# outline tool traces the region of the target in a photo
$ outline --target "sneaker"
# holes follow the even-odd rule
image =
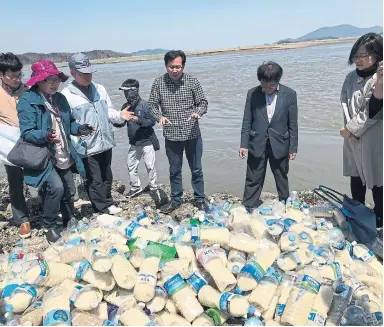
[[[123,211],[122,210],[122,209],[115,206],[116,205],[111,205],[108,209],[108,213],[111,215],[115,215]]]
[[[140,189],[133,190],[131,189],[125,196],[128,198],[132,198],[136,196],[137,196],[144,191],[142,188],[138,188]]]
[[[165,205],[160,208],[160,212],[164,214],[169,214],[181,206],[182,203],[181,202],[171,201],[171,202]]]
[[[158,190],[158,187],[153,187],[152,189],[150,185],[147,185],[143,190],[142,192],[154,192]]]
[[[205,199],[203,200],[198,200],[194,202],[194,206],[200,211],[209,212],[210,208],[208,203]]]
[[[24,222],[26,223],[21,224],[19,230],[19,234],[20,238],[24,239],[30,237],[31,235],[31,226],[29,222]]]

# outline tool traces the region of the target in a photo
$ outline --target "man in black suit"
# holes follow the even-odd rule
[[[275,181],[280,201],[286,201],[289,196],[289,186],[288,182],[289,160],[295,160],[298,146],[298,118],[297,97],[295,91],[279,83],[283,73],[281,66],[274,62],[268,62],[258,67],[257,74],[260,85],[249,90],[247,96],[241,134],[241,142],[239,154],[241,158],[245,158],[248,151],[247,169],[245,187],[243,199],[243,205],[249,210],[259,207],[262,203],[260,197],[264,182],[268,159]]]

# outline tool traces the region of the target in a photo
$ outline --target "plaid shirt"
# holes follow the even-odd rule
[[[156,79],[153,84],[148,102],[149,108],[149,113],[158,123],[161,117],[167,117],[171,123],[163,126],[163,134],[165,138],[171,141],[183,141],[193,139],[200,136],[200,132],[199,123],[197,119],[188,120],[193,113],[197,113],[201,116],[207,112],[208,102],[205,97],[201,86],[198,79],[184,72],[180,80],[173,82],[167,73]]]

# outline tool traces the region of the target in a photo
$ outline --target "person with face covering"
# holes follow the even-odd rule
[[[24,141],[37,145],[47,147],[52,154],[52,158],[44,170],[38,170],[24,169],[24,180],[27,185],[40,189],[43,199],[43,225],[48,241],[55,242],[60,238],[60,229],[58,224],[64,224],[70,220],[74,214],[73,198],[75,193],[75,186],[71,168],[75,165],[81,176],[85,179],[85,171],[81,160],[71,143],[70,135],[83,136],[89,136],[93,131],[92,126],[85,124],[81,125],[75,122],[68,103],[66,99],[61,93],[57,92],[61,82],[65,82],[69,78],[65,74],[58,70],[52,61],[42,60],[32,64],[32,76],[25,84],[31,88],[25,92],[18,102],[17,107],[21,136]],[[63,218],[59,217],[60,212]]]
[[[298,149],[298,117],[297,96],[295,91],[279,82],[284,72],[282,67],[276,63],[271,61],[258,67],[257,74],[260,85],[249,90],[247,95],[241,132],[241,140],[239,154],[243,160],[248,153],[246,179],[243,200],[243,204],[250,212],[262,204],[260,197],[265,178],[268,160],[274,177],[280,201],[286,201],[289,196],[289,185],[288,181],[289,161],[295,159]]]
[[[116,206],[112,198],[112,186],[113,176],[111,167],[112,161],[112,150],[116,145],[114,138],[114,132],[113,123],[120,124],[129,119],[133,113],[126,110],[118,111],[113,108],[111,100],[104,86],[92,82],[93,74],[95,70],[92,66],[88,57],[82,53],[77,53],[71,56],[68,64],[74,80],[63,89],[62,93],[67,98],[73,115],[78,123],[85,124],[90,124],[95,128],[95,132],[83,139],[85,145],[86,151],[85,155],[81,153],[87,176],[86,183],[87,192],[90,200],[95,211],[112,215],[120,213],[122,209]]]
[[[156,121],[149,117],[147,101],[140,98],[139,91],[139,82],[135,79],[127,79],[119,89],[123,91],[127,102],[122,105],[122,110],[127,108],[129,112],[134,113],[127,122],[127,131],[130,145],[128,153],[127,163],[131,187],[126,196],[130,198],[136,196],[142,192],[157,191],[157,176],[155,166],[155,151],[159,149],[159,143],[153,128]],[[149,183],[145,188],[141,188],[141,183],[138,172],[138,169],[141,158],[144,158],[144,163],[148,173]]]
[[[382,227],[383,207],[383,131],[382,108],[382,91],[383,87],[382,74],[383,46],[383,39],[381,35],[374,33],[368,33],[359,38],[352,47],[349,58],[349,65],[355,64],[356,69],[349,73],[344,82],[341,93],[341,101],[344,118],[344,126],[339,134],[344,138],[343,153],[343,174],[350,178],[350,183],[352,198],[364,204],[366,195],[366,188],[371,189],[375,206],[374,210],[377,221],[377,228]]]

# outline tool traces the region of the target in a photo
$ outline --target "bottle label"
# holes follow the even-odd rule
[[[147,218],[147,216],[146,211],[142,210],[141,209],[136,217],[136,219],[139,223],[140,221],[141,220],[145,218]]]
[[[199,226],[197,225],[191,225],[191,240],[194,242],[198,241],[200,237],[200,233]]]
[[[20,285],[14,290],[13,294],[21,293],[25,293],[29,294],[32,298],[31,302],[33,302],[37,297],[37,293],[36,289],[32,286],[26,283],[21,285]]]
[[[220,313],[215,309],[211,308],[205,311],[206,315],[212,319],[214,327],[215,326],[220,326],[224,323],[223,322],[221,318]]]
[[[80,279],[82,279],[90,267],[90,263],[86,260],[81,260],[79,265],[76,271],[76,277]]]
[[[222,294],[219,301],[219,309],[224,312],[229,313],[230,313],[230,303],[234,296],[236,296],[235,294],[227,292],[226,292]]]
[[[297,282],[300,286],[303,289],[313,293],[318,294],[320,287],[321,284],[315,279],[312,277],[308,275],[300,275],[297,280]]]
[[[259,211],[260,214],[265,216],[269,216],[273,215],[273,211],[272,208],[266,207],[265,208],[261,208]]]
[[[308,320],[313,322],[317,325],[319,326],[323,326],[325,325],[326,317],[325,317],[321,314],[315,310],[311,310],[310,314],[309,315]]]
[[[197,258],[200,263],[204,266],[212,259],[218,257],[220,257],[219,252],[220,254],[219,249],[221,248],[212,247],[208,247],[210,248],[200,249],[202,250],[198,251]]]
[[[371,262],[374,258],[374,255],[372,251],[370,250],[369,250],[361,257],[359,257],[360,260],[367,263]]]
[[[142,284],[148,284],[153,286],[154,287],[155,287],[157,280],[155,276],[149,273],[144,272],[140,272],[142,273],[139,273],[137,279],[137,283]]]
[[[343,276],[341,270],[340,264],[337,262],[333,262],[331,266],[333,270],[335,278],[337,279],[335,280],[341,281],[343,280]]]
[[[118,252],[119,251],[115,248],[111,248],[108,253],[112,256],[116,255]]]
[[[103,323],[103,326],[117,326],[117,324],[109,320],[105,320]]]
[[[41,260],[39,259],[34,262],[31,267],[37,266],[38,265],[40,269],[40,272],[38,276],[32,284],[34,285],[38,285],[48,276],[49,272],[49,270],[47,262],[45,260]]]
[[[279,285],[282,279],[282,276],[275,268],[271,267],[269,268],[268,268],[265,275],[263,279],[265,279],[267,278],[273,282],[274,284]]]
[[[70,326],[71,324],[71,316],[69,311],[65,310],[59,310],[55,309],[50,311],[44,316],[43,321],[43,325],[45,326],[66,325]]]
[[[84,287],[80,285],[76,285],[72,292],[72,294],[70,296],[70,304],[73,305],[74,305],[75,302],[77,298],[83,289]]]
[[[207,283],[203,276],[198,272],[195,272],[186,280],[188,284],[192,287],[197,294],[198,294],[203,286],[207,285]]]
[[[287,304],[279,304],[281,303],[277,304],[276,309],[275,315],[278,317],[281,317],[285,309],[286,305]]]
[[[367,314],[367,321],[369,326],[382,326],[383,324],[383,313],[381,312],[373,312],[375,313],[371,313]]]
[[[179,291],[187,286],[187,285],[181,275],[178,273],[169,279],[164,283],[164,287],[168,294],[172,296]]]
[[[13,294],[15,290],[19,285],[17,284],[9,284],[5,286],[3,290],[1,298],[4,298],[9,297]]]
[[[128,239],[131,239],[135,230],[137,227],[141,227],[141,225],[137,222],[131,222],[126,228],[125,232]]]
[[[289,218],[285,218],[287,219],[284,219],[284,227],[285,231],[289,231],[289,230],[292,225],[297,223],[297,221],[293,219]]]
[[[248,261],[241,270],[240,273],[240,274],[249,275],[255,280],[259,283],[261,281],[265,274],[265,270],[261,267],[259,263],[253,260],[252,261]]]

